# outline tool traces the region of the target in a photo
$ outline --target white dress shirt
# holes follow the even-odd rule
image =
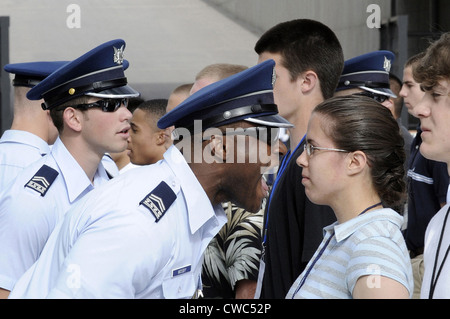
[[[55,226],[70,206],[94,188],[91,182],[83,170],[69,152],[58,137],[50,153],[21,171],[16,178],[0,195],[0,287],[8,290],[12,289],[17,279],[36,261]],[[98,186],[109,180],[105,170],[100,162],[100,164],[94,178],[94,185]],[[40,176],[36,174],[44,165],[48,166],[48,170],[58,174],[52,183],[47,176]],[[35,188],[26,186],[33,180],[44,181],[41,183],[37,183]],[[44,194],[39,191],[46,190]]]
[[[151,165],[136,168],[111,180],[108,184],[94,190],[71,208],[50,238],[37,263],[33,265],[18,282],[9,298],[191,298],[201,286],[201,271],[204,251],[210,241],[217,233],[227,220],[221,205],[214,207],[182,155],[174,145],[165,152],[163,160]],[[143,204],[146,199],[155,198],[156,190],[165,185],[165,192],[157,194],[156,200]]]
[[[32,163],[40,159],[46,154],[50,153],[50,147],[43,139],[29,132],[20,130],[6,130],[3,134],[0,140],[0,192],[4,190],[9,183],[26,167]]]
[[[450,221],[447,219],[450,214],[450,204],[445,204],[431,220],[427,227],[425,236],[424,259],[424,271],[421,289],[421,299],[426,299],[430,298],[437,299],[450,299],[450,260],[447,255],[450,248]],[[434,290],[430,297],[430,291],[433,284]]]

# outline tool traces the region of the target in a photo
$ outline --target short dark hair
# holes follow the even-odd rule
[[[133,113],[136,108],[145,101],[142,97],[133,97],[135,98],[130,98],[128,101],[128,105],[127,107],[130,112]]]
[[[147,113],[147,114],[152,115],[155,119],[156,121],[160,119],[162,116],[166,114],[166,110],[168,101],[167,99],[152,99],[144,102],[140,104],[136,107],[136,109],[140,109]]]
[[[64,128],[63,114],[65,109],[68,107],[74,106],[80,104],[84,104],[88,103],[89,97],[90,96],[83,95],[82,96],[75,98],[64,103],[57,107],[50,109],[50,115],[54,125],[57,129],[59,134],[61,134]]]
[[[333,96],[337,86],[344,67],[344,57],[342,48],[338,39],[332,30],[324,24],[313,20],[305,19],[299,19],[281,23],[273,27],[263,34],[256,44],[255,49],[256,53],[260,54],[264,52],[277,53],[281,54],[283,66],[290,71],[292,80],[296,80],[301,73],[310,70],[314,71],[318,76],[323,97],[327,99]]]

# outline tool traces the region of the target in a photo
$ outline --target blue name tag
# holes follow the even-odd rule
[[[178,276],[191,271],[191,265],[186,265],[188,266],[184,266],[184,267],[173,270],[172,271],[172,277]]]

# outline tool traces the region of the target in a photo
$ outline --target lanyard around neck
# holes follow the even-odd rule
[[[434,265],[430,284],[429,299],[432,299],[434,294],[435,289],[444,264],[450,251],[450,244],[446,251],[441,264],[437,273],[436,275],[436,271],[440,249],[444,234],[446,225],[450,210],[450,206],[447,210],[444,221],[442,227],[440,236],[437,248]]]
[[[292,158],[304,141],[306,136],[306,134],[301,140],[300,142],[293,151],[289,150],[283,158],[281,162],[274,182],[266,205],[267,207],[266,212],[266,218],[264,227],[263,240],[262,244],[265,245],[267,237],[267,231],[269,216],[270,206],[273,194],[280,180]]]
[[[328,239],[310,266],[307,270],[305,274],[302,278],[292,297],[292,300],[294,297],[302,287],[313,268],[319,259],[320,259],[324,252],[326,248],[329,244],[331,240],[334,236],[334,232]],[[368,211],[378,206],[382,205],[382,201],[378,203],[370,206],[363,210],[358,216],[362,215]]]

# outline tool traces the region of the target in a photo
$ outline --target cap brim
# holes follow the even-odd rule
[[[246,121],[260,125],[272,127],[286,128],[290,128],[294,127],[294,125],[279,115],[265,115],[267,116],[263,116],[247,118],[244,120]]]
[[[359,88],[373,93],[388,96],[393,98],[397,98],[397,94],[396,96],[390,89],[384,88],[371,88],[364,86],[360,86]]]
[[[130,98],[137,97],[141,94],[140,93],[132,88],[128,85],[124,85],[126,86],[117,87],[98,92],[91,92],[84,94],[86,95],[101,98]]]

